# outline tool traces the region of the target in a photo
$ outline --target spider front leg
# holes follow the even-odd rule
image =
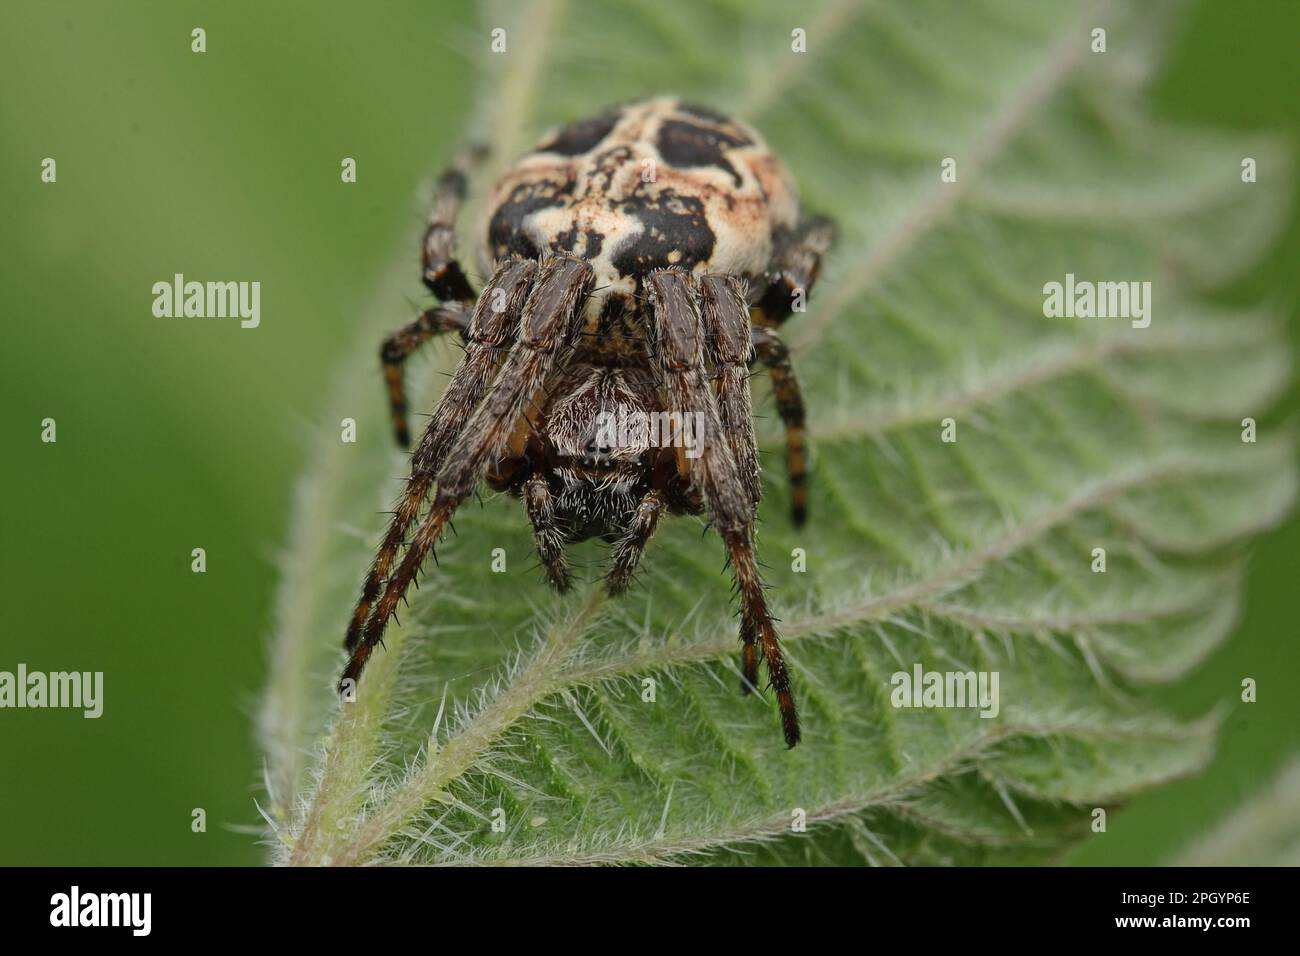
[[[490,392],[477,404],[436,471],[437,488],[433,503],[369,617],[340,680],[340,688],[359,677],[375,645],[379,643],[388,622],[428,554],[440,538],[458,507],[475,489],[491,465],[506,451],[512,432],[535,394],[542,388],[560,355],[575,341],[581,325],[582,306],[593,285],[593,270],[586,261],[554,256],[543,263],[522,310],[518,333]]]
[[[752,403],[749,379],[749,366],[755,352],[750,334],[750,320],[742,283],[733,277],[706,274],[700,281],[700,308],[707,354],[716,370],[714,385],[722,429],[728,440],[742,482],[753,507],[757,507],[762,495],[761,476],[754,433]]]
[[[744,645],[743,672],[747,688],[757,686],[758,654],[761,649],[767,666],[771,686],[775,690],[787,745],[793,748],[800,740],[798,717],[785,660],[766,599],[754,546],[754,508],[724,433],[704,361],[703,321],[697,299],[698,283],[688,272],[656,271],[648,276],[656,363],[661,373],[668,410],[700,415],[704,423],[700,457],[694,460],[694,477],[702,491],[706,508],[725,543],[741,605],[741,637]]]
[[[387,337],[380,350],[395,436],[402,448],[410,444],[403,370],[404,362],[422,344],[438,333],[452,330],[467,334],[468,312],[477,297],[455,255],[455,222],[467,190],[467,173],[479,151],[467,151],[435,183],[431,215],[421,243],[422,281],[442,305],[427,311],[410,324]]]
[[[344,646],[351,652],[356,648],[374,602],[400,550],[452,442],[456,439],[470,414],[480,403],[500,368],[502,351],[515,340],[519,318],[538,267],[534,261],[513,259],[501,264],[487,285],[471,319],[465,357],[444,392],[412,458],[412,471],[369,572],[347,629]]]

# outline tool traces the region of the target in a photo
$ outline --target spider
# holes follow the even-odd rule
[[[565,545],[597,536],[612,546],[605,586],[612,596],[625,592],[656,528],[664,515],[705,514],[723,540],[738,597],[744,690],[757,688],[760,652],[778,702],[787,746],[801,739],[796,704],[755,552],[755,519],[762,490],[748,383],[750,363],[761,362],[772,375],[777,408],[785,428],[793,521],[805,522],[807,496],[804,404],[779,327],[813,285],[834,231],[824,217],[802,218],[787,170],[754,130],[712,110],[664,97],[616,106],[553,132],[500,176],[486,205],[482,258],[493,265],[483,291],[477,294],[455,256],[455,223],[474,156],[467,153],[439,178],[422,249],[423,283],[440,302],[383,341],[381,356],[397,441],[410,446],[402,364],[418,347],[439,333],[457,332],[466,351],[412,455],[410,476],[365,580],[346,634],[347,661],[339,691],[353,687],[408,587],[456,512],[482,481],[523,500],[547,581],[561,593],[570,588]],[[669,437],[681,440],[686,416],[699,423],[697,455],[689,455],[682,441],[655,441],[646,427],[629,427],[616,443],[597,426],[609,418],[664,415],[673,423]]]

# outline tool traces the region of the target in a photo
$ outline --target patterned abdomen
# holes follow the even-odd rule
[[[485,253],[489,262],[513,255],[534,257],[550,250],[589,259],[596,272],[599,296],[639,294],[642,280],[651,270],[676,266],[702,272],[725,273],[752,279],[761,276],[771,259],[774,238],[794,227],[798,207],[791,182],[783,166],[753,129],[716,113],[666,97],[623,105],[555,131],[502,175],[486,205]]]

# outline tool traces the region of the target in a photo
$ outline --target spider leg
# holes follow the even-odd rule
[[[724,433],[704,363],[703,322],[696,299],[697,281],[686,272],[657,270],[647,277],[653,318],[651,326],[656,362],[661,373],[669,411],[693,412],[704,417],[701,456],[694,461],[695,475],[714,524],[726,546],[741,605],[741,637],[744,644],[744,676],[748,687],[756,686],[758,651],[762,651],[781,714],[786,745],[794,747],[800,740],[798,718],[787,669],[773,620],[768,608],[754,546],[752,501],[747,495],[728,441],[715,439]]]
[[[400,550],[449,448],[473,409],[479,405],[498,371],[501,352],[514,340],[525,299],[536,272],[536,263],[530,260],[511,259],[500,265],[485,288],[471,319],[465,356],[445,391],[412,458],[412,471],[365,581],[346,633],[345,649],[355,650],[372,606]]]
[[[541,267],[523,308],[517,336],[491,390],[475,408],[436,470],[437,489],[432,505],[367,620],[340,681],[340,688],[349,680],[356,682],[396,607],[460,504],[471,495],[491,464],[504,453],[514,427],[532,399],[543,386],[562,351],[570,345],[579,331],[583,305],[593,283],[593,270],[587,262],[564,257],[550,257]]]
[[[436,182],[430,219],[422,241],[423,283],[441,301],[475,301],[476,295],[455,255],[455,222],[468,189],[468,176],[471,168],[484,153],[481,148],[464,151]]]
[[[614,544],[609,571],[606,578],[606,590],[612,597],[625,592],[648,544],[665,510],[665,503],[661,491],[653,489],[646,493],[633,513],[627,529],[621,538]]]
[[[774,330],[792,314],[797,295],[808,296],[818,277],[822,260],[834,241],[835,227],[829,219],[818,216],[804,220],[774,257],[769,284],[760,294],[753,310],[753,342],[757,357],[767,368],[772,378],[777,407],[786,429],[787,464],[792,500],[792,521],[797,526],[803,526],[807,516],[807,452],[802,393],[790,362],[788,350]]]
[[[787,465],[792,503],[792,520],[796,527],[803,526],[807,517],[807,468],[808,460],[805,421],[805,410],[801,389],[790,360],[788,347],[774,329],[756,326],[751,329],[756,358],[763,363],[771,376],[777,411],[785,427]]]
[[[570,576],[564,554],[565,534],[557,521],[552,493],[545,477],[536,473],[524,483],[523,496],[528,516],[532,525],[535,546],[544,567],[547,580],[555,590],[562,593],[568,591],[571,585]]]
[[[754,348],[750,334],[750,320],[742,283],[736,278],[718,275],[704,275],[700,281],[700,308],[707,354],[716,370],[714,385],[722,431],[726,435],[742,482],[753,507],[757,507],[762,495],[761,476],[754,433],[752,403],[749,380],[749,365],[753,358]]]
[[[470,151],[462,154],[435,184],[431,215],[421,243],[422,280],[442,305],[425,312],[413,322],[388,336],[382,345],[380,354],[388,393],[395,436],[402,448],[410,445],[403,371],[403,364],[418,347],[438,333],[455,330],[466,336],[469,310],[477,297],[455,256],[455,221],[467,189],[467,173],[477,153]]]
[[[403,363],[421,345],[437,334],[456,330],[464,338],[468,338],[471,313],[466,304],[458,302],[438,305],[421,313],[414,321],[389,335],[381,345],[380,356],[388,391],[393,427],[398,443],[403,447],[409,447],[408,407],[404,387]]]
[[[779,325],[792,314],[796,295],[800,293],[806,298],[817,280],[822,259],[833,243],[835,232],[834,224],[827,218],[818,216],[806,220],[799,224],[790,240],[775,256],[769,285],[761,293],[757,305],[766,324]]]

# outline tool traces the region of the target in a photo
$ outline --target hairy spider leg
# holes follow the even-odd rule
[[[616,596],[626,591],[639,564],[645,549],[653,535],[665,510],[665,503],[662,491],[651,488],[640,500],[623,535],[615,543],[612,549],[609,570],[606,577],[606,590],[609,595]]]
[[[473,167],[484,155],[484,150],[476,147],[459,154],[451,167],[444,172],[435,183],[430,220],[422,242],[423,281],[427,288],[441,301],[473,301],[476,296],[455,254],[456,236],[456,220],[468,190],[469,175]]]
[[[775,254],[768,286],[760,294],[757,306],[767,324],[780,325],[793,313],[797,296],[807,299],[818,277],[822,260],[834,241],[835,231],[833,223],[825,217],[816,216],[803,220]]]
[[[646,279],[650,294],[654,359],[661,373],[668,411],[702,413],[706,427],[700,456],[691,463],[707,509],[726,547],[741,607],[741,637],[744,648],[744,676],[748,687],[756,686],[758,651],[763,652],[771,687],[775,690],[787,746],[794,747],[800,740],[798,716],[787,669],[773,619],[768,608],[754,547],[754,518],[752,501],[747,495],[728,442],[714,439],[722,434],[720,418],[704,362],[703,323],[698,302],[698,282],[689,273],[673,270],[656,270]]]
[[[754,431],[749,366],[753,359],[754,349],[750,334],[750,319],[742,282],[731,276],[705,275],[699,280],[700,308],[707,355],[715,370],[714,386],[723,433],[727,436],[740,478],[755,510],[762,496],[761,474]]]
[[[516,338],[490,391],[478,404],[438,468],[433,503],[369,617],[340,680],[340,689],[357,680],[404,594],[461,503],[474,491],[488,469],[505,451],[514,427],[535,393],[543,386],[561,354],[566,354],[579,333],[583,304],[593,285],[594,273],[588,261],[553,255],[544,261],[523,307]]]
[[[796,296],[808,297],[818,278],[822,260],[833,242],[835,231],[831,221],[823,217],[811,217],[800,224],[788,242],[776,252],[770,283],[760,296],[753,312],[755,329],[753,333],[754,355],[767,368],[772,379],[777,409],[785,427],[787,471],[791,496],[792,522],[801,527],[807,520],[808,500],[807,474],[808,458],[804,405],[801,390],[791,362],[788,349],[775,329],[792,315]]]
[[[775,329],[756,326],[751,329],[756,358],[767,368],[771,378],[777,410],[785,428],[787,471],[791,497],[792,522],[798,527],[806,523],[808,494],[808,458],[804,403],[801,388],[790,359],[788,348]]]
[[[571,579],[564,553],[565,535],[557,520],[554,500],[546,476],[534,473],[523,485],[523,498],[532,528],[535,546],[542,563],[547,581],[557,592],[566,593],[571,588]]]
[[[455,222],[467,191],[469,170],[482,150],[469,150],[461,154],[449,169],[442,174],[435,184],[430,220],[421,242],[422,280],[442,306],[429,309],[409,325],[387,337],[381,347],[380,356],[387,388],[395,437],[402,448],[408,447],[410,440],[403,370],[404,363],[419,346],[440,332],[457,331],[467,336],[469,313],[477,297],[455,255]]]
[[[412,470],[366,578],[346,632],[345,648],[351,652],[357,647],[370,611],[444,460],[449,447],[459,434],[472,411],[479,405],[498,373],[504,352],[515,340],[519,318],[538,267],[532,260],[510,259],[498,266],[473,312],[464,359],[444,392],[412,458]]]
[[[436,334],[452,331],[460,332],[462,339],[468,338],[472,312],[466,303],[455,302],[436,306],[422,312],[415,320],[387,336],[381,345],[380,356],[388,392],[392,425],[399,444],[403,447],[409,447],[408,406],[405,391],[403,365],[407,358]]]

